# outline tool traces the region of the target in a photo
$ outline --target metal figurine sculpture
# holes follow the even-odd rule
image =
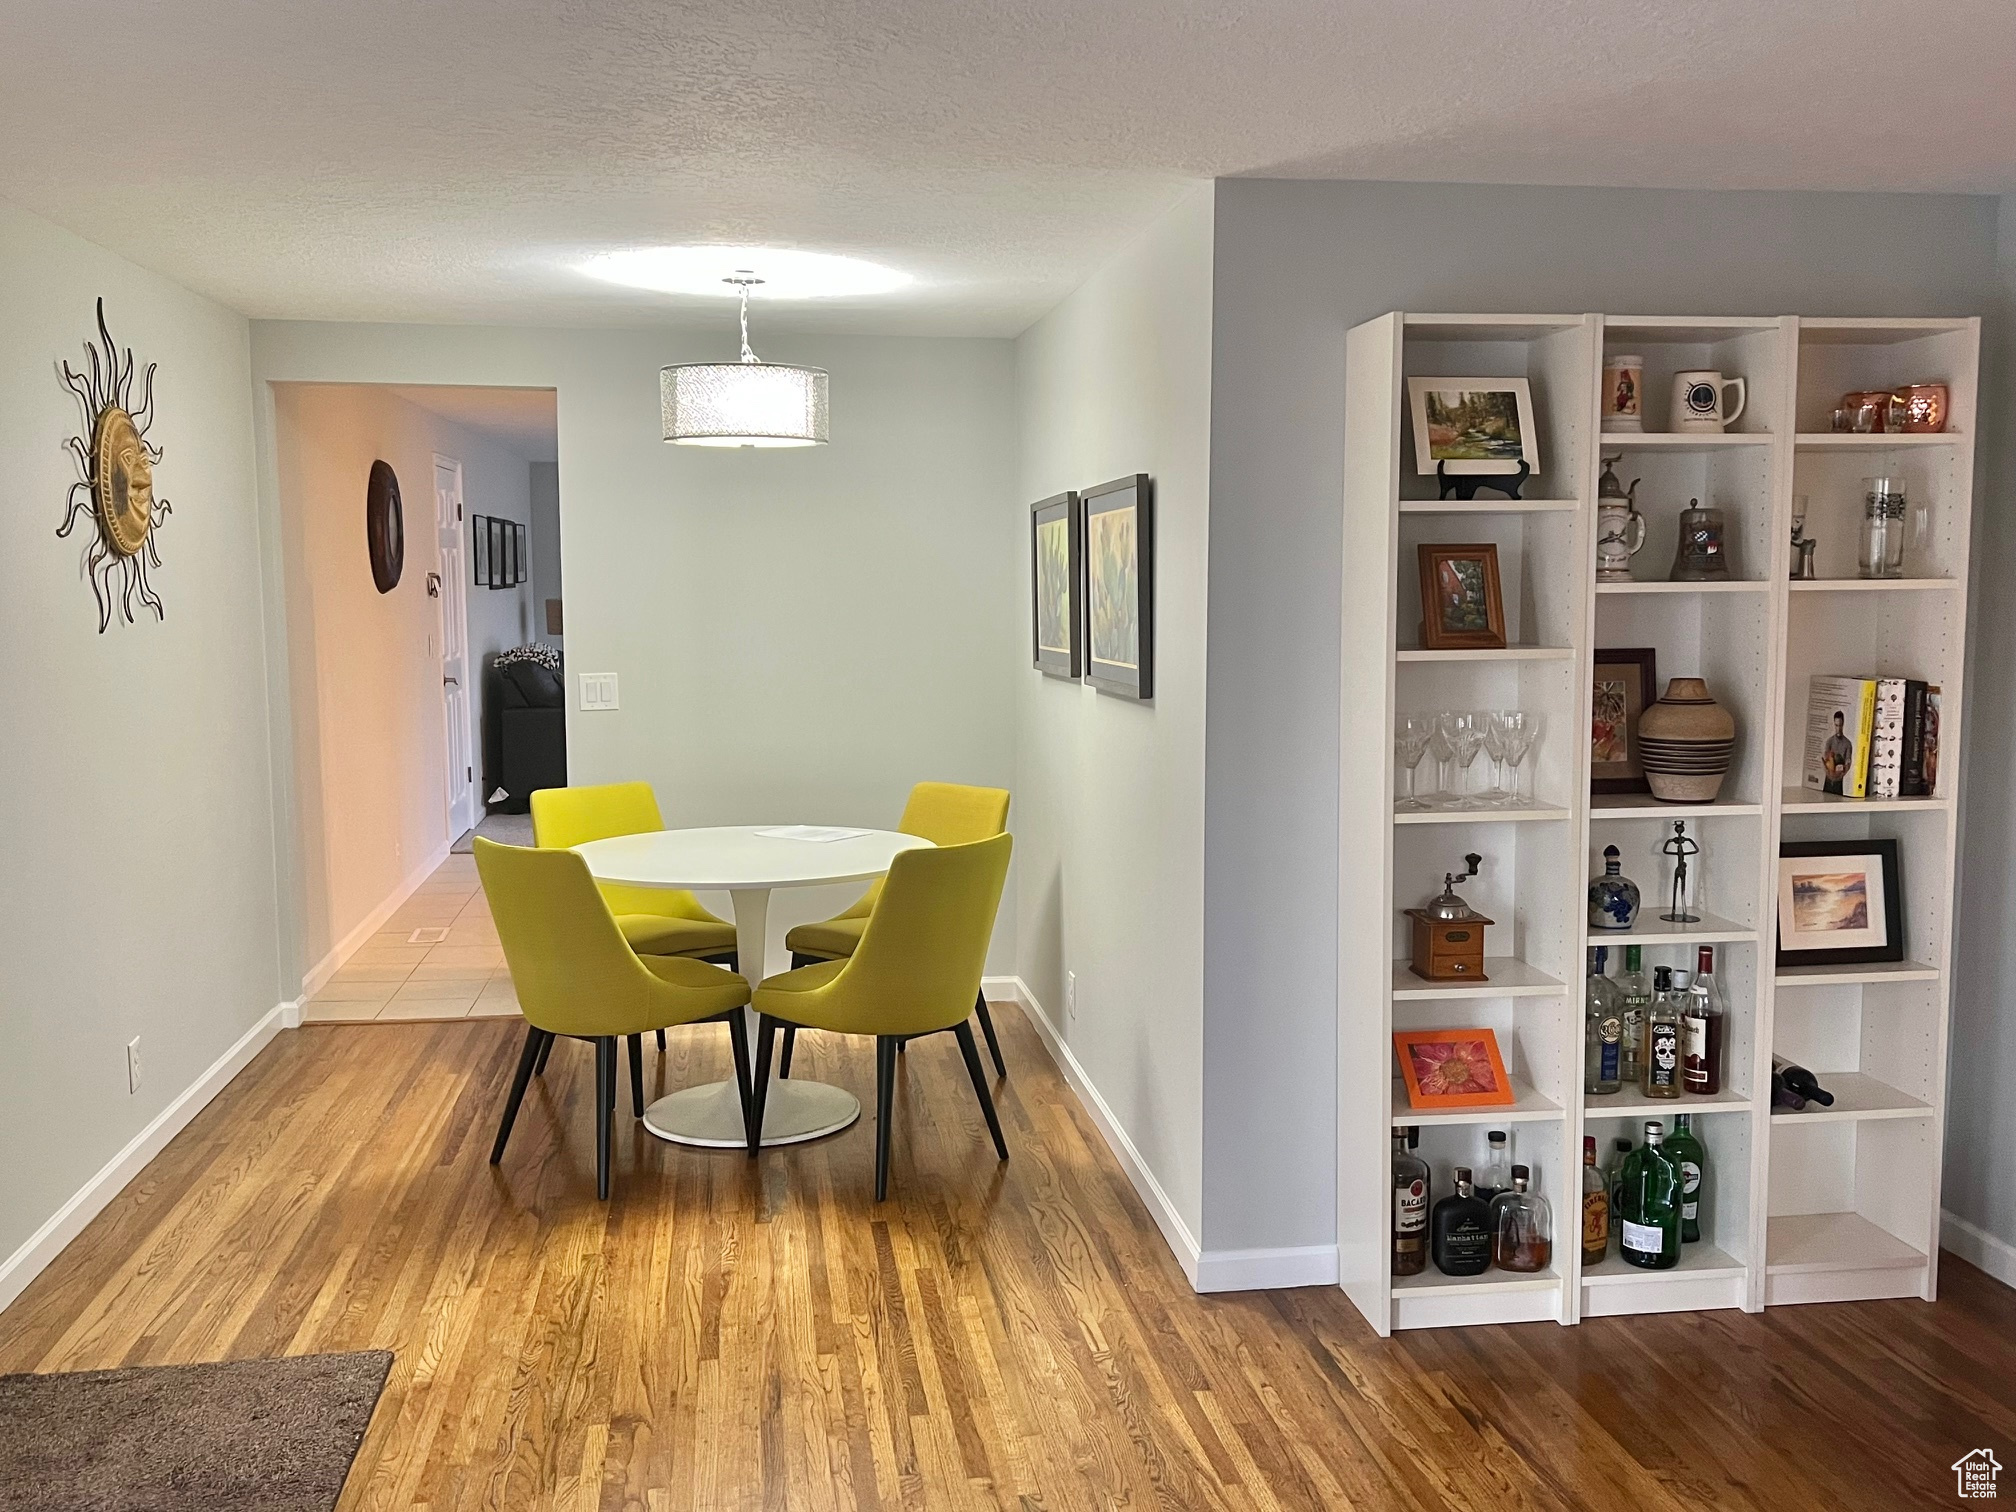
[[[90,581],[98,603],[100,634],[109,627],[115,603],[128,624],[134,622],[134,599],[163,619],[163,603],[149,581],[149,568],[162,565],[153,532],[171,512],[170,504],[153,493],[153,470],[164,454],[146,438],[153,419],[153,381],[157,365],[150,363],[141,377],[140,403],[132,403],[137,364],[129,347],[122,353],[110,337],[101,297],[97,303],[97,325],[103,348],[87,340],[88,373],[74,372],[66,361],[61,366],[61,381],[78,398],[84,423],[83,434],[66,440],[81,475],[69,488],[65,520],[55,534],[67,540],[82,515],[90,514],[96,527],[83,550],[80,573]]]
[[[1673,857],[1675,865],[1671,911],[1661,914],[1661,919],[1668,922],[1687,924],[1701,922],[1700,916],[1686,911],[1686,881],[1689,868],[1687,858],[1700,852],[1699,844],[1685,834],[1685,821],[1674,821],[1674,836],[1661,846],[1662,852]]]
[[[1812,580],[1816,577],[1814,557],[1818,541],[1804,534],[1806,518],[1806,500],[1802,497],[1797,500],[1791,528],[1791,546],[1790,577],[1795,580]]]

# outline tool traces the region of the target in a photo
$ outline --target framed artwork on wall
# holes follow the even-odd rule
[[[1084,604],[1084,547],[1079,495],[1068,491],[1031,506],[1033,666],[1048,676],[1078,679],[1083,670]]]
[[[488,528],[488,517],[474,513],[470,518],[471,542],[472,586],[487,587],[489,580],[490,539]]]
[[[521,523],[513,523],[514,541],[515,583],[521,585],[529,581],[529,534],[526,526]]]
[[[1777,893],[1777,965],[1788,966],[1898,962],[1904,960],[1904,925],[1899,844],[1893,837],[1815,841],[1781,841]]]
[[[1147,474],[1136,474],[1082,493],[1086,594],[1085,680],[1103,691],[1142,701],[1152,700],[1154,648],[1154,544],[1152,482]]]
[[[486,581],[488,588],[497,589],[506,586],[507,522],[497,517],[488,517],[486,523],[489,543],[488,548],[488,572]]]
[[[1424,650],[1500,649],[1507,645],[1496,544],[1475,544],[1422,544],[1417,548],[1423,618],[1421,640]]]
[[[1659,697],[1654,648],[1596,649],[1593,658],[1591,792],[1598,794],[1650,793],[1650,787],[1642,765],[1638,730],[1643,714]]]

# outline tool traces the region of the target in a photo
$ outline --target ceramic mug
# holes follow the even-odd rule
[[[1601,429],[1605,433],[1642,432],[1643,356],[1617,355],[1606,359],[1603,370]]]
[[[1671,429],[1676,432],[1720,432],[1742,415],[1747,397],[1747,385],[1742,377],[1726,378],[1716,370],[1688,370],[1674,374],[1672,393]],[[1725,408],[1725,392],[1732,387],[1736,390],[1733,408]]]

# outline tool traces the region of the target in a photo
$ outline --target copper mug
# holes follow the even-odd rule
[[[1945,383],[1918,383],[1904,386],[1895,393],[1890,410],[1890,429],[1908,433],[1937,433],[1945,430],[1949,409],[1949,389]]]

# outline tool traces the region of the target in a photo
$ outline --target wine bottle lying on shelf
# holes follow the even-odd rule
[[[1783,1057],[1773,1055],[1772,1107],[1800,1111],[1810,1102],[1830,1107],[1836,1099],[1820,1085],[1811,1071]]]

